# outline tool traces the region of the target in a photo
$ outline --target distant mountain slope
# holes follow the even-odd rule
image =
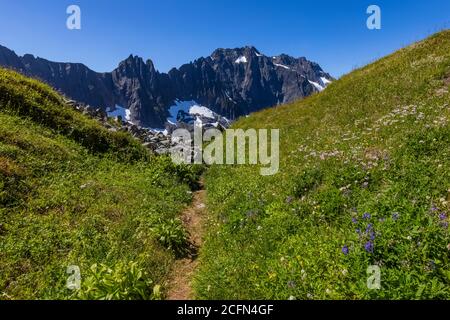
[[[235,123],[235,128],[280,128],[280,173],[269,177],[261,176],[259,168],[254,166],[214,166],[207,172],[206,183],[209,209],[215,214],[200,257],[201,270],[196,279],[198,298],[226,299],[450,299],[450,29],[415,44],[345,76],[331,84],[324,92],[294,103],[256,113]]]
[[[120,63],[118,67],[110,73],[97,73],[82,64],[53,62],[27,54],[22,57],[17,56],[14,52],[5,47],[0,46],[0,66],[12,68],[30,76],[41,79],[73,99],[97,107],[114,109],[117,105],[129,109],[131,114],[130,120],[139,125],[154,127],[163,127],[169,115],[168,110],[177,101],[195,101],[221,115],[231,119],[262,109],[308,96],[314,92],[322,91],[333,78],[324,72],[319,65],[302,58],[297,59],[286,55],[274,57],[266,57],[253,47],[230,49],[218,49],[209,57],[201,58],[165,73],[158,73],[151,60],[144,61],[139,57],[132,55]]]
[[[167,277],[175,257],[183,247],[185,240],[181,222],[177,218],[180,211],[191,199],[189,184],[193,183],[197,176],[193,168],[174,165],[169,158],[150,156],[149,151],[127,133],[108,131],[98,122],[75,111],[63,102],[63,98],[46,85],[0,67],[0,300],[19,299],[160,299],[164,294]],[[81,290],[70,290],[66,287],[68,266],[78,266],[83,280]]]

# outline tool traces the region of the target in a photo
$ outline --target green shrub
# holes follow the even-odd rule
[[[180,219],[177,218],[173,219],[164,219],[166,220],[159,219],[156,224],[151,230],[155,235],[158,241],[166,248],[172,250],[177,254],[183,254],[188,248],[187,234],[182,223]]]
[[[149,300],[153,298],[159,298],[158,286],[154,284],[143,269],[139,267],[139,263],[130,261],[129,263],[120,262],[111,268],[103,264],[99,265],[95,264],[89,269],[89,273],[82,281],[81,289],[76,294],[76,298],[84,300]]]
[[[303,171],[301,175],[295,179],[296,181],[294,188],[294,195],[300,198],[316,188],[321,185],[322,179],[322,172],[317,168],[308,169]]]

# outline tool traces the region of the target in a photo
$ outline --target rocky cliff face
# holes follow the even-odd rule
[[[29,76],[35,77],[46,82],[72,99],[106,110],[113,110],[118,106],[129,109],[130,120],[137,125],[162,128],[169,116],[169,108],[177,101],[194,101],[229,119],[233,119],[261,109],[292,101],[322,90],[333,80],[331,76],[323,71],[319,65],[304,58],[295,58],[285,55],[267,57],[253,47],[230,49],[217,49],[211,56],[197,59],[193,62],[171,70],[167,73],[158,73],[150,59],[145,63],[141,57],[131,56],[121,62],[118,67],[110,73],[97,73],[82,64],[53,62],[27,54],[22,57],[17,56],[14,52],[5,47],[0,46],[0,65],[17,70]]]
[[[145,64],[142,59],[136,56],[131,56],[119,64],[119,67],[111,73],[115,102],[112,106],[118,105],[123,106],[131,111],[129,120],[134,123],[144,126],[157,127],[163,127],[168,114],[168,107],[174,101],[173,96],[170,92],[171,83],[166,80],[166,76],[156,71],[152,62],[149,59]]]
[[[284,55],[273,57],[264,56],[253,47],[232,49],[217,49],[209,58],[200,58],[192,63],[170,71],[169,76],[176,85],[176,92],[181,94],[181,98],[187,100],[195,100],[222,115],[231,119],[265,108],[292,101],[309,95],[326,87],[321,78],[331,81],[331,76],[327,74],[316,64],[308,61],[304,58],[297,59]],[[315,82],[319,86],[314,86],[311,82]]]

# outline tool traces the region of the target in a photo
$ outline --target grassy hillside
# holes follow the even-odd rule
[[[250,166],[214,166],[207,174],[208,207],[214,213],[210,223],[210,231],[201,254],[201,269],[195,282],[198,298],[249,299],[287,299],[450,298],[450,237],[448,228],[450,205],[450,127],[448,122],[450,114],[450,31],[446,30],[354,72],[333,83],[323,92],[299,102],[258,113],[236,123],[238,128],[280,128],[280,173],[267,177],[259,176],[259,168]],[[367,289],[367,267],[376,264],[381,267],[381,290]]]
[[[99,298],[146,299],[163,297],[166,278],[176,254],[182,249],[185,236],[177,215],[191,199],[189,186],[198,174],[193,169],[173,165],[169,158],[153,157],[128,134],[109,132],[99,124],[64,105],[61,98],[47,86],[4,69],[0,69],[0,299]],[[80,266],[82,281],[82,291],[70,291],[66,287],[68,265]]]

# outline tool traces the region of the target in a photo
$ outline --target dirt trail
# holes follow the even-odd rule
[[[169,283],[167,297],[168,300],[187,300],[194,299],[192,287],[192,280],[198,265],[197,256],[198,258],[198,251],[202,244],[203,228],[203,223],[206,211],[205,198],[206,193],[201,182],[200,190],[193,193],[193,201],[190,207],[186,208],[182,214],[181,218],[185,227],[189,234],[190,250],[185,256],[177,260],[175,263],[169,278]]]

